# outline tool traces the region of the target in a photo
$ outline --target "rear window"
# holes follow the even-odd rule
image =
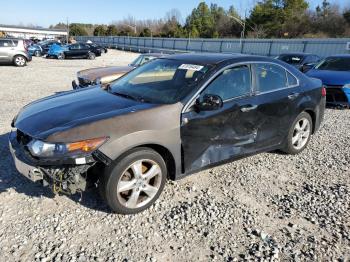
[[[304,57],[300,55],[281,55],[277,58],[280,60],[285,62],[289,64],[296,65],[300,64]]]
[[[331,58],[327,58],[319,63],[315,68],[319,70],[323,70],[340,71],[350,71],[350,58],[340,57],[329,57]]]

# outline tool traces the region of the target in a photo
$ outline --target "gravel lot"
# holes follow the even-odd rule
[[[71,89],[71,80],[75,78],[76,71],[86,68],[110,65],[125,65],[135,58],[136,54],[112,50],[93,61],[83,60],[69,60],[61,61],[36,58],[26,68],[17,68],[10,66],[1,66],[0,117],[0,261],[209,261],[233,261],[248,260],[271,261],[350,261],[350,149],[350,112],[346,110],[327,110],[325,120],[321,130],[312,139],[307,150],[296,156],[290,156],[275,152],[263,154],[205,171],[176,182],[169,182],[160,198],[152,208],[136,216],[122,216],[111,213],[96,192],[85,193],[82,197],[53,196],[49,190],[28,181],[16,172],[8,150],[7,139],[11,120],[21,107],[33,100],[58,92]]]

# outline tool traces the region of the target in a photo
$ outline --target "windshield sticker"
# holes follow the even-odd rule
[[[203,69],[204,66],[189,64],[182,64],[178,69],[188,70],[197,71],[201,71],[199,70]]]

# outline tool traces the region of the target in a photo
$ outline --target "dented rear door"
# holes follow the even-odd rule
[[[193,111],[183,114],[182,117],[181,136],[184,156],[185,172],[192,172],[214,164],[250,153],[255,152],[256,148],[257,126],[259,120],[256,113],[256,109],[254,108],[246,112],[242,112],[242,108],[253,106],[255,100],[253,96],[246,98],[225,102],[223,108],[216,111],[201,112],[197,113]]]

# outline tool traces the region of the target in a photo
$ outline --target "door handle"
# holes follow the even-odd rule
[[[296,98],[301,94],[299,93],[293,93],[289,95],[288,94],[288,98],[292,100]]]
[[[249,105],[241,107],[241,112],[248,112],[257,108],[259,106],[255,105]]]

